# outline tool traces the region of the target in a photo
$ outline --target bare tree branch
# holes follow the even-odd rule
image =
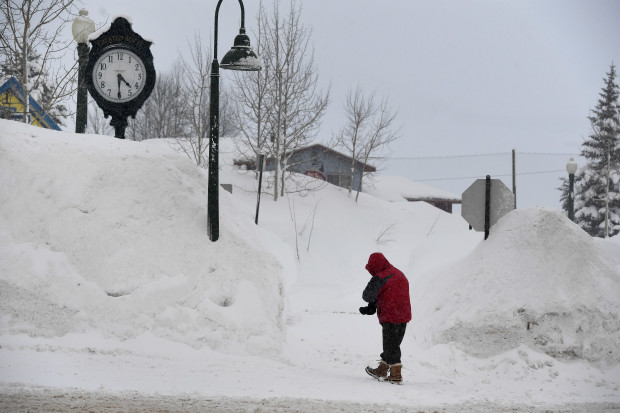
[[[64,101],[74,94],[77,75],[77,63],[69,68],[63,66],[61,60],[72,43],[72,39],[62,39],[66,24],[74,14],[74,0],[2,0],[0,10],[0,61],[1,77],[16,76],[23,88],[24,96],[32,95],[42,107],[57,123],[64,124],[64,119],[71,114]],[[24,111],[28,112],[28,99],[26,99]],[[27,115],[23,119],[27,123]]]
[[[336,145],[347,151],[351,158],[349,194],[355,189],[357,191],[356,200],[358,199],[362,181],[361,179],[358,188],[353,188],[353,178],[356,165],[359,161],[365,169],[371,156],[374,158],[388,147],[390,143],[399,138],[400,127],[395,126],[396,112],[390,108],[386,97],[377,103],[376,92],[365,95],[359,85],[355,89],[348,92],[344,108],[346,115],[346,123],[335,138]]]

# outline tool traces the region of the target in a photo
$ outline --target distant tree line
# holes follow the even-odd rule
[[[581,145],[581,156],[586,160],[586,164],[579,168],[575,176],[574,200],[575,216],[575,222],[591,235],[597,237],[609,237],[620,233],[620,105],[619,100],[620,90],[616,80],[616,67],[612,63],[607,74],[596,105],[588,118],[591,126],[591,132]],[[569,202],[568,180],[564,178],[560,189],[562,193],[561,198],[563,208],[568,212]]]

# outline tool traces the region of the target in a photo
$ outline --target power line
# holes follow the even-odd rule
[[[412,157],[392,157],[386,158],[389,160],[411,160],[434,159],[440,159],[459,158],[482,157],[493,156],[506,155],[510,155],[512,152],[499,152],[495,153],[483,153],[473,154],[451,155],[424,156]]]
[[[554,156],[579,156],[579,154],[575,153],[557,153],[537,152],[516,152],[518,156],[519,155],[533,155]]]
[[[487,175],[482,176],[481,174],[476,176],[461,177],[441,178],[431,178],[421,179],[411,178],[415,181],[421,182],[424,181],[443,181],[450,180],[473,179],[480,179]],[[551,171],[547,171],[527,172],[518,173],[515,175],[534,175],[541,174],[560,173],[565,171],[559,170],[555,170]],[[509,174],[505,174],[491,175],[491,177],[511,177],[512,175],[510,172]]]
[[[566,171],[564,170],[554,170],[550,171],[546,171],[530,172],[526,172],[518,173],[515,175],[534,175],[539,174],[558,173],[566,173]]]
[[[388,161],[395,160],[414,160],[437,159],[469,158],[476,157],[506,156],[512,155],[512,152],[496,152],[494,153],[479,153],[471,154],[449,155],[422,156],[400,157],[371,157],[368,159],[387,159]],[[548,156],[580,156],[575,153],[571,153],[537,152],[516,152],[517,155],[525,155]]]

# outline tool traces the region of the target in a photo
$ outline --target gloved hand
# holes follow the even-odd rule
[[[372,315],[376,313],[376,303],[372,302],[374,303],[369,303],[368,306],[359,308],[360,313],[364,315]]]

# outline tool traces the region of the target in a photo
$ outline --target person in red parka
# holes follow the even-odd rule
[[[400,346],[404,337],[407,323],[412,319],[408,280],[402,272],[389,263],[382,253],[374,253],[370,255],[366,269],[372,276],[362,294],[363,300],[369,303],[366,307],[359,307],[360,314],[371,315],[377,313],[379,321],[382,327],[383,351],[380,356],[381,360],[377,368],[366,367],[366,372],[374,378],[400,384],[402,380],[402,374],[401,353]]]

